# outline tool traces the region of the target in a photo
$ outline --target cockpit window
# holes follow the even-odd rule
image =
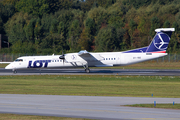
[[[23,59],[16,59],[15,62],[23,62]]]

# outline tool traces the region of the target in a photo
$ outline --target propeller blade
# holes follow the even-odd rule
[[[65,56],[62,49],[62,55],[58,58],[63,60],[63,65],[65,60]]]

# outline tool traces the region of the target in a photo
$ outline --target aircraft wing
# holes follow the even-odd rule
[[[82,57],[85,56],[91,56],[91,55],[88,51],[84,50],[82,50],[77,54]]]
[[[104,57],[100,56],[100,54],[95,54],[97,55],[92,54],[85,50],[83,50],[79,52],[78,55],[82,58],[87,61],[91,60],[91,61],[95,60],[99,61],[104,60]]]

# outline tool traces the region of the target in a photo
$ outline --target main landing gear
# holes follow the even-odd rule
[[[90,69],[88,68],[88,64],[87,64],[83,66],[85,68],[85,72],[88,73],[90,73]]]

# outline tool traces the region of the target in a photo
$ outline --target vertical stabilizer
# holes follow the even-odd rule
[[[146,52],[157,53],[165,53],[167,49],[171,36],[172,32],[175,31],[175,28],[158,28],[160,29],[156,29],[155,32],[157,32],[151,43],[148,47],[146,51]]]

